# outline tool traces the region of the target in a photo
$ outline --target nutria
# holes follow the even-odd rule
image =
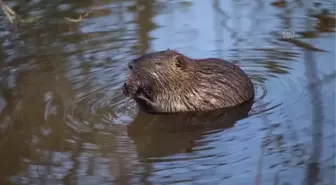
[[[228,107],[236,106],[254,98],[254,88],[252,83],[248,76],[237,66],[227,61],[216,58],[193,59],[173,50],[167,50],[150,53],[142,56],[134,60],[129,63],[130,74],[122,89],[124,93],[134,99],[140,107],[148,112],[163,113],[201,111],[208,111]]]

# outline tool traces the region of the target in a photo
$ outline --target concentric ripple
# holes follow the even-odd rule
[[[293,51],[284,49],[271,50],[261,49],[254,49],[250,50],[245,50],[237,62],[238,65],[249,75],[253,82],[255,89],[255,95],[253,107],[250,113],[250,116],[257,116],[260,114],[265,115],[276,113],[284,103],[295,104],[296,100],[303,96],[304,90],[303,91],[304,86],[299,76],[294,76],[291,72],[293,68],[289,66],[295,65],[297,53],[293,53]],[[265,55],[271,58],[281,58],[282,60],[268,60]],[[286,99],[280,98],[288,95],[292,95]]]
[[[127,124],[132,122],[137,112],[137,106],[134,101],[122,95],[121,88],[127,74],[126,65],[112,65],[108,68],[99,68],[93,69],[89,72],[77,72],[74,76],[73,71],[69,78],[75,83],[76,91],[75,103],[78,110],[85,112],[86,116],[97,119],[105,123],[112,124]],[[277,111],[278,109],[283,103],[279,97],[288,94],[294,95],[290,97],[291,103],[295,103],[299,97],[303,96],[302,85],[299,85],[300,79],[294,76],[289,75],[288,68],[288,67],[281,62],[272,62],[269,64],[275,66],[272,72],[266,63],[256,63],[252,61],[256,59],[242,59],[238,64],[251,78],[254,84],[255,92],[254,104],[250,112],[250,116],[255,116],[259,114],[271,114]],[[72,67],[71,70],[76,71],[76,68]],[[288,74],[283,74],[285,70]],[[274,71],[280,71],[278,73]]]
[[[97,67],[88,72],[79,70],[73,66],[71,71],[81,71],[69,74],[69,78],[74,84],[75,88],[74,114],[68,114],[69,125],[81,124],[81,128],[88,127],[97,129],[101,132],[110,132],[117,138],[121,148],[126,147],[122,143],[132,140],[135,148],[132,152],[136,153],[140,162],[153,165],[151,172],[151,181],[169,184],[179,183],[177,182],[188,183],[202,182],[213,183],[228,179],[238,184],[247,182],[236,175],[247,176],[253,176],[260,151],[260,144],[264,135],[264,130],[280,123],[287,119],[288,113],[282,110],[291,110],[287,107],[297,107],[301,100],[305,101],[307,93],[304,89],[304,81],[291,73],[292,68],[296,62],[290,57],[291,62],[282,60],[269,62],[265,61],[259,62],[259,58],[247,58],[241,58],[237,64],[251,77],[255,88],[255,99],[249,114],[226,127],[212,127],[208,125],[205,129],[189,131],[184,130],[164,133],[162,129],[176,126],[173,118],[171,123],[168,119],[147,115],[138,119],[138,108],[134,101],[122,95],[121,88],[127,74],[126,62],[120,62],[104,68]],[[230,121],[230,116],[221,120],[225,123]],[[251,51],[258,56],[260,51]],[[166,125],[160,123],[167,121]],[[271,166],[276,164],[266,163]],[[202,178],[205,174],[207,178]],[[297,116],[303,116],[298,113]]]
[[[335,165],[335,106],[331,105],[335,99],[335,64],[334,9],[326,1],[319,0],[315,3],[288,1],[284,4],[270,1],[219,1],[159,1],[116,1],[92,2],[32,1],[23,7],[12,3],[8,4],[25,17],[31,15],[48,19],[24,22],[10,26],[3,24],[2,68],[0,72],[0,133],[0,142],[2,162],[0,166],[0,184],[173,184],[276,184],[301,184],[309,178],[317,179],[323,184],[334,184]],[[135,57],[148,52],[161,50],[170,47],[193,58],[218,57],[236,63],[250,76],[254,84],[256,95],[252,105],[248,104],[237,109],[228,109],[208,115],[191,114],[187,116],[165,115],[149,115],[139,111],[134,101],[122,95],[121,88],[127,74],[127,63]],[[295,35],[290,39],[282,38],[284,29],[291,29]],[[9,21],[4,14],[1,21]],[[53,17],[60,21],[46,21]]]
[[[132,101],[127,100],[126,96],[123,96],[120,88],[123,83],[125,76],[127,73],[126,66],[120,63],[115,63],[104,59],[90,58],[89,60],[95,60],[86,63],[92,63],[98,67],[90,66],[90,70],[86,70],[81,62],[82,61],[73,62],[68,73],[69,79],[73,84],[74,98],[67,114],[69,124],[81,122],[82,126],[85,127],[85,124],[90,124],[91,126],[99,124],[106,125],[116,125],[130,123],[135,115],[136,108]],[[81,121],[79,120],[85,120],[86,122]]]
[[[292,75],[287,63],[279,61],[270,63],[277,68],[271,70],[266,63],[250,63],[251,60],[245,59],[238,64],[251,78],[255,86],[255,90],[256,94],[253,105],[248,117],[238,121],[232,128],[224,129],[207,130],[200,132],[186,132],[165,134],[152,132],[143,137],[132,137],[138,147],[137,151],[143,161],[154,165],[155,170],[151,171],[152,175],[152,181],[161,183],[172,184],[180,182],[193,184],[197,182],[201,184],[205,179],[207,183],[217,183],[223,180],[227,179],[238,184],[244,184],[248,181],[240,178],[237,174],[244,176],[253,176],[256,169],[254,167],[258,163],[257,158],[260,153],[260,144],[263,136],[261,131],[268,125],[275,125],[284,121],[288,115],[282,110],[287,108],[287,106],[294,106],[301,99],[305,99],[307,95],[304,89],[303,82],[298,76]],[[262,120],[265,124],[255,124],[259,122],[255,120]]]

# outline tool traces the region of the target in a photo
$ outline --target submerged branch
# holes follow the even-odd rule
[[[4,0],[0,0],[0,4],[1,8],[11,23],[13,23],[17,17],[17,15],[14,10],[13,10],[7,5],[2,1]]]
[[[0,4],[1,8],[8,19],[12,24],[16,21],[27,23],[28,22],[34,22],[32,21],[37,20],[40,18],[28,18],[27,20],[23,20],[19,19],[19,17],[17,13],[1,0],[0,0]],[[79,15],[79,18],[75,19],[74,18],[66,17],[63,19],[69,22],[80,22],[84,20],[84,18],[88,16],[91,12],[91,10],[90,9],[87,13]]]

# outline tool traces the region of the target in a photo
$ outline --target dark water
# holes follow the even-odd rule
[[[99,1],[60,1],[36,1],[6,1],[22,18],[21,24],[11,24],[1,12],[0,37],[2,42],[0,64],[0,184],[78,184],[82,185],[111,184],[250,184],[277,184],[285,185],[312,184],[335,185],[335,2],[331,0],[297,0],[282,2],[255,0],[220,0],[170,1],[166,0],[130,1],[105,0]],[[232,109],[205,115],[148,115],[138,110],[134,102],[121,94],[120,88],[127,75],[127,62],[142,54],[168,48],[175,49],[193,58],[217,57],[227,59],[241,66],[253,79],[257,95],[254,103]],[[67,17],[75,19],[89,11],[89,15],[79,22],[70,22]]]

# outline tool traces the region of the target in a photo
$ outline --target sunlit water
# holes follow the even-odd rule
[[[333,1],[293,1],[286,4],[260,0],[254,1],[241,0],[237,1],[150,1],[143,4],[134,1],[74,2],[56,2],[32,1],[16,9],[25,18],[33,17],[38,19],[11,27],[6,18],[2,17],[1,31],[0,110],[0,184],[224,184],[315,184],[335,184],[335,10]],[[250,109],[232,110],[223,116],[193,117],[182,122],[179,118],[149,115],[141,113],[134,102],[122,95],[120,88],[127,76],[127,62],[142,54],[167,48],[175,49],[193,58],[219,57],[234,62],[247,72],[255,84],[256,98]],[[65,17],[76,18],[90,9],[91,13],[80,22],[66,22]],[[291,30],[293,34],[289,40],[282,37],[285,30]],[[191,126],[187,123],[205,123]]]

